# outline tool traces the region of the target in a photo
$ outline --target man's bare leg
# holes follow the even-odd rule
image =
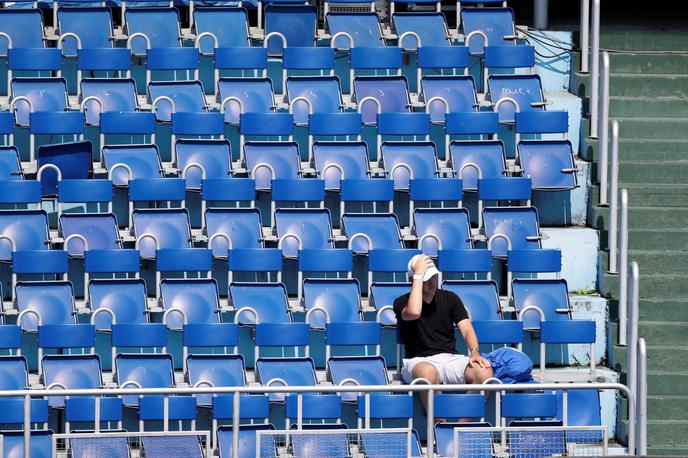
[[[438,370],[436,368],[433,364],[425,362],[421,362],[416,364],[412,372],[413,379],[423,378],[427,380],[432,384],[440,384],[441,382]],[[419,392],[420,398],[424,408],[427,412],[427,392]]]

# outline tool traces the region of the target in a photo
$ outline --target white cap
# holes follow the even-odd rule
[[[436,267],[433,261],[431,260],[432,266],[428,267],[423,277],[423,282],[430,280],[434,275],[439,275],[439,271]],[[407,267],[408,271],[408,277],[414,277],[414,272],[412,267],[415,262],[419,259],[421,255],[415,255],[410,259]]]

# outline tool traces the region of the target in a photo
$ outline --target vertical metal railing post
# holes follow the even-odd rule
[[[609,75],[610,71],[609,54],[606,52],[602,54],[601,62],[599,96],[599,116],[597,126],[596,135],[590,134],[598,137],[598,164],[597,177],[600,188],[599,205],[608,205],[608,190],[609,138]]]
[[[638,333],[639,297],[639,268],[637,262],[632,262],[630,276],[631,274],[628,320],[627,363],[627,385],[635,397],[638,402],[637,377],[637,355]],[[620,332],[625,329],[620,326],[619,329]]]
[[[608,238],[609,254],[609,258],[608,273],[618,273],[617,261],[618,249],[618,193],[619,171],[619,121],[613,120],[611,130],[611,154],[610,195],[609,218]]]
[[[434,411],[434,404],[435,400],[434,395],[435,394],[434,390],[430,389],[427,394],[427,410],[426,412],[427,420],[426,443],[427,441],[426,454],[426,458],[434,458],[434,418],[435,420]]]
[[[589,73],[589,43],[590,21],[590,0],[581,0],[580,11],[580,50],[581,54],[580,71],[582,73]]]
[[[24,444],[24,457],[31,457],[31,448],[30,444],[31,440],[31,395],[24,395],[24,422],[23,426],[24,430],[23,432]]]
[[[621,189],[620,194],[620,250],[619,273],[618,313],[618,319],[619,323],[618,330],[618,344],[623,346],[627,344],[627,320],[628,298],[628,215],[628,193],[626,189]]]
[[[637,413],[636,417],[638,423],[636,444],[637,448],[637,454],[643,456],[647,455],[647,350],[645,338],[639,337],[637,347],[637,362],[638,378],[637,387],[638,391],[637,400]]]
[[[600,60],[599,52],[600,18],[600,0],[592,0],[592,14],[591,37],[591,55],[590,59],[591,63],[590,86],[590,105],[590,136],[597,139],[599,96],[599,68]]]

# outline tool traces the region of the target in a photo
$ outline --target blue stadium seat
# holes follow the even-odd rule
[[[141,437],[141,445],[146,457],[156,457],[163,458],[169,455],[171,449],[175,450],[175,453],[180,453],[187,457],[195,457],[200,458],[204,456],[203,447],[198,436],[174,436],[170,437],[158,436]],[[142,403],[142,411],[146,413],[145,403],[145,399]],[[173,397],[171,401],[176,401]],[[170,419],[174,419],[171,415]]]
[[[32,112],[61,112],[67,110],[69,106],[67,98],[67,94],[66,79],[57,77],[59,78],[13,78],[11,82],[11,99],[10,106],[16,110],[16,123],[21,126],[29,126],[29,114]],[[30,103],[30,108],[25,99],[17,100],[19,97],[25,97]]]
[[[563,279],[514,279],[512,283],[512,300],[517,312],[529,306],[537,306],[544,314],[546,321],[571,320],[571,306],[569,300],[567,282]],[[524,329],[538,329],[540,325],[540,318],[538,312],[534,310],[529,310],[518,317],[524,324]]]
[[[398,76],[390,76],[386,77],[380,76],[357,76],[353,83],[354,87],[355,99],[357,101],[359,110],[362,114],[364,123],[369,124],[373,124],[377,119],[377,113],[399,112],[403,113],[410,112],[410,98],[407,81],[404,77]],[[361,104],[367,97],[371,97],[379,103],[379,110],[377,105],[373,100],[369,99]]]
[[[253,78],[219,78],[218,83],[218,102],[223,103],[222,108],[225,114],[225,123],[232,124],[239,124],[242,113],[270,113],[275,111],[275,104],[272,80],[265,77],[255,77]],[[264,48],[227,48],[222,50],[218,50],[216,56],[216,67],[218,64],[217,60],[229,53],[229,49],[236,55],[247,53],[260,53]],[[267,55],[265,55],[265,65],[267,65]],[[236,101],[232,99],[238,99],[241,103]]]
[[[367,144],[363,142],[318,142],[313,143],[312,152],[315,168],[318,172],[320,177],[325,180],[325,184],[326,190],[331,190],[336,191],[340,189],[342,179],[351,179],[358,180],[367,178],[369,173],[370,165],[369,167]]]
[[[315,369],[312,359],[299,357],[291,358],[260,358],[256,363],[256,380],[265,386],[273,380],[272,384],[282,386],[286,383],[287,386],[316,386],[317,384]],[[269,393],[270,400],[274,402],[283,401],[285,397],[285,393]]]
[[[397,320],[392,308],[395,299],[410,292],[411,286],[409,282],[400,282],[396,283],[392,282],[378,282],[371,285],[369,289],[369,305],[379,312],[379,322],[384,326],[396,326]],[[379,310],[386,309],[381,312]]]
[[[285,83],[287,98],[294,116],[294,122],[301,125],[308,124],[309,114],[318,113],[336,113],[342,111],[343,104],[339,79],[334,76],[321,76],[315,77],[303,76],[301,77],[291,76],[286,79]],[[301,48],[304,49],[326,49],[331,52],[331,48]],[[303,98],[309,101],[307,103],[298,98]],[[286,48],[289,53],[291,48]]]
[[[195,113],[207,111],[207,108],[202,84],[198,81],[176,81],[166,82],[152,81],[147,86],[147,93],[148,103],[152,104],[160,97],[167,97],[175,102],[173,108],[168,101],[163,99],[158,102],[155,107],[156,117],[159,122],[171,122],[171,112],[188,112]]]
[[[70,135],[74,136],[74,143],[46,145],[39,147],[37,152],[31,147],[29,151],[29,162],[34,164],[35,156],[39,156],[36,166],[39,170],[47,162],[58,166],[62,173],[62,178],[68,179],[73,178],[87,178],[91,160],[91,143],[82,141],[85,124],[85,116],[83,112],[77,111],[58,111],[54,112],[33,112],[29,114],[29,124],[30,144],[35,147],[35,135],[42,135],[51,136],[58,135],[64,137]],[[42,194],[47,195],[52,195],[56,193],[56,184],[49,180],[42,179]],[[73,150],[82,150],[77,152],[82,154],[75,154],[70,158],[66,157]]]
[[[101,125],[101,121],[100,116],[102,112],[135,112],[138,108],[136,86],[135,81],[130,78],[82,78],[80,81],[80,90],[82,101],[90,97],[95,97],[97,101],[86,102],[85,107],[86,120],[87,124],[96,126]]]
[[[178,309],[184,312],[186,323],[192,324],[215,323],[219,322],[219,300],[217,288],[217,284],[214,279],[202,279],[163,279],[160,285],[162,308],[167,311],[174,309]],[[170,313],[167,318],[167,324],[169,329],[181,329],[184,321],[179,313]]]
[[[405,34],[410,32],[417,35],[420,39],[420,45],[412,35],[408,36],[398,44],[406,50],[416,50],[422,47],[447,47],[452,44],[445,16],[441,13],[429,12],[422,12],[400,13],[396,12],[392,17],[392,24],[396,34],[400,37]]]
[[[466,37],[473,32],[481,32],[472,36],[467,46],[469,46],[471,54],[483,54],[485,46],[492,45],[516,45],[516,31],[515,31],[513,10],[510,8],[462,8],[460,12],[461,18],[461,25],[463,33]]]
[[[319,179],[273,179],[271,184],[272,212],[275,213],[277,207],[284,203],[296,204],[300,210],[300,203],[305,204],[305,209],[309,209],[309,203],[317,203],[321,210],[324,206],[325,192],[324,181]]]
[[[138,37],[130,38],[130,46],[134,55],[146,55],[147,48],[175,48],[181,46],[181,33],[179,23],[179,14],[176,8],[138,8],[125,11],[126,31],[129,37],[138,33],[145,35],[150,42],[150,47],[143,39]]]
[[[389,174],[390,178],[394,180],[394,188],[398,191],[408,191],[409,187],[410,181],[414,179],[431,179],[436,177],[438,172],[438,167],[436,151],[434,143],[430,142],[384,142],[381,147],[383,167]]]
[[[306,278],[303,283],[303,306],[308,311],[316,309],[325,309],[331,322],[357,322],[361,320],[360,287],[356,279],[324,279]],[[325,329],[325,316],[316,310],[309,316],[309,324],[314,328]]]
[[[141,251],[141,258],[154,258],[156,248],[192,248],[191,237],[188,213],[185,209],[135,209],[132,217],[133,227],[132,231],[137,239],[146,234],[150,234],[156,239],[154,240],[150,237],[146,237],[141,239],[138,247]],[[155,240],[157,240],[157,247]]]
[[[445,123],[445,113],[474,112],[478,112],[479,108],[474,78],[468,75],[444,76],[434,76],[423,76],[419,82],[420,88],[420,98],[426,103],[426,111],[430,113],[431,119],[433,123]],[[423,47],[418,54],[424,56]],[[431,63],[424,63],[427,68]],[[432,65],[445,65],[437,63]],[[445,106],[443,101],[447,101]]]
[[[176,139],[174,147],[177,168],[183,172],[183,177],[186,181],[187,190],[200,191],[203,179],[227,179],[230,175],[232,153],[230,141],[220,139]],[[197,166],[189,166],[196,163]],[[198,166],[202,167],[200,171]]]
[[[109,172],[110,178],[115,186],[128,186],[130,180],[136,179],[155,178],[162,178],[162,166],[157,146],[153,144],[147,145],[112,145],[104,146],[102,152],[103,165]],[[122,166],[114,167],[118,164],[123,164],[127,166],[129,170]]]
[[[507,242],[501,236],[507,237],[511,245],[511,249],[541,249],[541,242],[537,212],[534,207],[488,207],[483,209],[483,225],[486,237],[490,239],[494,238],[491,247],[494,257],[504,257],[507,253]]]
[[[28,377],[29,373],[26,358],[23,356],[15,356],[3,355],[0,359],[0,388],[4,390],[21,390],[29,388],[29,381]],[[3,338],[7,336],[8,332],[3,332]],[[2,325],[6,327],[10,325]]]
[[[402,49],[397,47],[372,47],[368,48],[356,46],[350,50],[350,93],[354,95],[359,104],[365,98],[365,80],[358,81],[361,73],[377,75],[379,71],[387,75],[396,74],[398,79],[404,84],[403,88],[408,92],[405,79],[401,77],[402,58],[403,56]],[[377,100],[382,104],[381,112],[394,111],[411,111],[400,105],[403,101],[398,98],[400,94],[388,94],[395,98],[388,98],[383,94],[376,92],[378,96]],[[369,84],[381,85],[386,84],[389,89],[401,90],[399,83],[394,79],[390,81],[385,79],[380,79],[376,76],[369,76]],[[363,113],[365,123],[370,124],[374,123],[374,113],[369,106],[364,109],[359,105],[359,112]]]
[[[77,77],[80,81],[86,78],[82,77],[84,71],[90,72],[101,71],[119,72],[120,76],[123,72],[129,72],[131,69],[131,50],[127,48],[84,48],[77,51]],[[81,86],[77,83],[77,95],[81,94]],[[90,109],[97,108],[96,104]]]
[[[520,141],[517,146],[518,150],[518,159],[524,175],[531,177],[533,189],[542,191],[549,190],[555,191],[562,190],[570,190],[578,187],[577,170],[573,157],[572,144],[567,140],[558,141]]]
[[[287,141],[289,142],[246,142],[243,146],[243,158],[245,158],[245,166],[249,171],[252,178],[256,180],[256,190],[270,190],[272,179],[299,179],[300,165],[300,154],[297,142]],[[271,117],[261,118],[261,122],[271,122]],[[248,115],[242,115],[242,132],[245,125],[243,121]],[[275,114],[271,116],[280,116],[283,114]],[[291,122],[291,114],[288,121]],[[272,135],[282,135],[276,133]]]
[[[475,458],[489,458],[495,455],[491,432],[479,431],[473,431],[474,428],[491,427],[490,423],[482,422],[463,422],[459,423],[449,422],[435,424],[435,444],[437,453],[441,456],[456,456],[462,458],[474,457]],[[462,428],[458,433],[458,444],[454,444],[454,430],[458,427]]]
[[[394,184],[392,180],[384,179],[347,179],[340,181],[340,215],[348,215],[347,211],[351,212],[351,207],[355,207],[355,211],[370,211],[368,204],[372,204],[372,211],[377,214],[378,208],[378,203],[388,204],[383,209],[389,212],[393,211],[394,191]],[[346,205],[352,203],[356,205]]]
[[[186,71],[187,77],[182,79],[198,79],[198,70],[200,63],[200,57],[197,48],[185,47],[167,47],[165,48],[152,48],[147,50],[146,59],[146,83],[154,79],[153,71],[172,71],[176,78],[177,71]]]
[[[36,458],[48,458],[52,456],[52,431],[48,430],[37,430],[31,432],[30,451],[31,457]],[[3,456],[8,457],[24,457],[24,433],[20,431],[15,432],[3,431]],[[22,11],[20,10],[8,10],[11,11]]]
[[[600,392],[595,390],[567,390],[567,403],[566,407],[567,413],[566,424],[570,426],[602,426],[601,413]],[[568,442],[578,442],[585,443],[590,441],[590,433],[593,431],[567,431],[566,438]],[[555,390],[557,409],[556,419],[564,422],[564,398],[562,390]],[[602,441],[601,432],[597,437],[598,441]]]
[[[415,254],[420,254],[420,250],[391,248],[376,248],[369,251],[368,276],[368,295],[371,305],[377,310],[378,320],[382,325],[389,326],[396,324],[396,316],[390,308],[396,298],[410,291],[410,285],[407,281],[406,275],[408,262]],[[403,272],[403,283],[375,281],[375,273],[383,273],[395,275]]]
[[[49,249],[50,238],[48,228],[47,212],[40,210],[1,210],[0,215],[0,235],[3,236],[2,249],[0,259],[7,261],[11,259],[12,251],[19,250],[45,250]],[[28,190],[32,200],[36,198],[40,199],[40,188],[37,182],[26,182]],[[13,182],[7,181],[0,185],[1,195],[7,197],[8,186]],[[7,200],[0,197],[0,201]],[[23,184],[25,182],[17,182]]]
[[[463,179],[463,187],[464,191],[477,191],[479,175],[482,178],[498,178],[506,176],[506,161],[504,145],[500,140],[495,141],[468,141],[452,142],[449,147],[449,158],[451,162],[451,166],[459,178]],[[475,166],[469,166],[466,164],[475,164]],[[480,171],[476,170],[476,166]]]
[[[174,146],[171,151],[171,162],[181,169],[177,163],[176,150],[177,140],[179,136],[192,137],[195,139],[215,139],[224,140],[224,124],[222,114],[215,112],[199,112],[195,113],[183,112],[171,114],[171,143]]]
[[[12,288],[16,287],[18,279],[23,275],[39,275],[44,278],[66,280],[68,270],[68,257],[66,251],[56,250],[23,250],[12,252]]]
[[[250,45],[248,17],[246,10],[241,8],[221,7],[212,5],[212,7],[202,7],[194,8],[193,15],[195,29],[197,36],[203,33],[211,33],[218,41],[218,48],[246,47]],[[207,39],[200,41],[200,51],[204,54],[212,54],[214,50],[212,41],[209,36]]]
[[[420,208],[413,211],[414,232],[419,241],[418,245],[425,255],[437,256],[440,250],[467,250],[472,248],[472,241],[470,227],[470,220],[467,209],[461,208]]]
[[[214,387],[245,386],[246,382],[244,362],[242,355],[220,354],[199,354],[195,353],[190,355],[186,358],[187,376],[188,382],[193,386],[207,386],[209,381]],[[208,395],[197,395],[197,402],[199,406],[205,407],[212,406],[212,396]]]
[[[329,358],[327,368],[328,379],[335,385],[344,385],[346,386],[354,384],[363,385],[386,385],[389,383],[385,361],[382,356],[352,356],[350,357],[339,356]],[[353,402],[357,400],[357,393],[353,392],[342,393],[343,400],[349,402]],[[350,379],[354,381],[346,381]]]
[[[275,210],[275,228],[285,257],[296,257],[299,249],[324,249],[333,248],[333,237],[329,211],[325,209],[281,209]]]
[[[275,430],[273,425],[265,423],[266,424],[246,425],[241,425],[239,433],[239,447],[238,458],[247,458],[255,457],[256,445],[256,431],[261,430]],[[219,455],[223,458],[237,458],[233,456],[233,430],[232,426],[224,426],[217,429]],[[243,416],[244,407],[241,410]]]
[[[394,249],[403,248],[400,230],[397,218],[395,214],[343,214],[342,219],[343,231],[349,239],[349,248],[356,253],[366,253],[372,249]],[[363,234],[359,236],[356,234]]]
[[[595,370],[595,353],[594,348],[596,340],[596,324],[594,320],[544,321],[540,321],[540,331],[541,371],[545,370],[544,358],[542,354],[546,349],[546,344],[590,344],[590,349],[589,353],[590,359],[590,372],[594,374]]]
[[[0,146],[0,179],[3,181],[20,180],[24,179],[19,158],[19,150],[14,144],[14,128],[15,118],[14,113],[7,111],[0,111],[0,136],[5,137],[5,144]]]
[[[213,257],[226,257],[229,248],[239,249],[246,248],[262,248],[261,216],[259,210],[254,208],[221,208],[208,208],[205,213],[206,232],[209,239],[209,246],[213,251]]]
[[[108,309],[114,314],[116,322],[121,324],[132,323],[144,323],[148,322],[146,299],[147,295],[145,282],[141,279],[94,279],[89,282],[88,287],[89,306],[92,312],[102,309]],[[112,320],[108,313],[98,313],[93,320],[97,330],[101,331],[110,329]],[[138,253],[135,259],[138,263]]]
[[[20,314],[26,310],[34,311],[40,318],[40,325],[61,324],[72,324],[76,323],[74,299],[71,283],[66,281],[44,281],[42,282],[19,282],[15,289],[15,305]],[[19,323],[24,331],[37,331],[39,322],[37,317],[32,313],[27,313]]]
[[[515,119],[515,112],[544,111],[546,103],[544,97],[542,89],[541,81],[538,75],[490,75],[487,80],[489,93],[485,97],[492,102],[493,107],[500,106],[496,110],[499,114],[499,120],[503,123],[513,123]],[[513,102],[507,101],[499,102],[505,98],[509,98],[515,101],[517,105],[515,107]]]
[[[61,6],[57,12],[58,26],[60,35],[64,35],[68,33],[72,33],[78,36],[80,46],[77,46],[77,41],[72,36],[65,37],[62,43],[62,52],[64,56],[77,56],[77,48],[98,49],[112,48],[114,43],[111,10],[106,7],[72,7],[65,8]]]
[[[0,14],[0,30],[9,35],[12,41],[12,47],[17,48],[45,48],[45,41],[42,14],[39,9],[13,9],[3,8]],[[6,39],[0,39],[0,55],[6,56],[9,47]]]
[[[268,4],[265,8],[265,37],[274,32],[280,33],[286,40],[286,44],[282,44],[281,40],[271,39],[268,44],[267,48],[270,55],[276,55],[282,53],[284,45],[289,47],[299,47],[314,46],[317,29],[317,7],[313,5],[300,5]]]
[[[50,76],[61,70],[61,55],[59,50],[55,48],[13,48],[8,50],[7,69],[8,67],[8,77],[10,77],[13,71],[49,72]]]
[[[285,397],[285,412],[286,422],[288,427],[296,424],[297,427],[306,426],[331,427],[336,428],[338,425],[331,422],[336,420],[338,424],[342,416],[342,411],[341,396],[336,394],[306,394],[301,397],[301,419],[298,418],[298,396],[294,394],[290,394]],[[295,436],[293,446],[297,455],[304,455],[310,445],[302,442],[308,438],[302,437],[297,440]],[[334,441],[330,442],[329,438],[322,437],[319,439],[328,442],[327,450],[333,450],[333,445],[340,441]],[[304,425],[300,422],[304,420],[310,421],[319,419],[322,423],[308,422]],[[344,438],[344,446],[346,447],[346,441]],[[341,448],[339,450],[346,450],[346,448]],[[330,424],[324,423],[329,420]]]
[[[494,69],[504,69],[531,68],[535,66],[535,54],[533,46],[525,45],[520,45],[516,46],[510,45],[489,45],[484,48],[484,53],[483,62],[487,72],[491,72]]]
[[[328,12],[325,17],[327,28],[332,37],[338,35],[334,42],[334,47],[339,50],[349,49],[354,46],[359,47],[377,47],[386,45],[383,39],[382,30],[379,17],[375,12],[366,13],[362,12],[341,13],[337,12]],[[350,35],[353,40],[353,44],[344,36],[339,34],[343,32]]]
[[[115,249],[122,248],[118,230],[118,225],[115,215],[111,213],[99,213],[77,214],[65,213],[60,215],[59,220],[60,232],[65,240],[71,238],[67,246],[70,256],[83,256],[85,249]],[[81,194],[81,197],[73,196],[72,198],[81,200],[87,198],[89,194]],[[65,194],[58,194],[59,202],[69,202],[70,197],[65,200],[61,197]],[[85,186],[82,192],[93,191],[93,187]],[[60,192],[64,189],[64,180],[60,184]],[[82,183],[74,183],[77,189]],[[85,245],[81,237],[85,239],[87,247]],[[96,199],[103,198],[96,195]],[[72,181],[83,181],[81,180],[68,180]]]
[[[117,353],[117,347],[146,348],[164,348],[167,343],[167,329],[164,324],[156,323],[149,323],[139,324],[129,323],[112,325],[112,350],[115,355],[114,362],[114,369],[116,373],[116,381],[120,387],[134,386],[138,383],[142,387],[174,387],[172,356],[165,353]],[[124,396],[123,401],[125,406],[138,406],[138,396]],[[127,385],[127,382],[135,382],[131,385]]]

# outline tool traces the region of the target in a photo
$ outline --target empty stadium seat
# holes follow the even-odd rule
[[[392,249],[403,248],[399,226],[397,218],[395,214],[344,214],[342,217],[342,223],[343,231],[347,236],[349,240],[349,248],[356,253],[366,253],[370,250],[375,249]]]
[[[67,97],[66,79],[57,77],[45,78],[13,78],[11,82],[11,99],[10,103],[11,107],[15,109],[16,117],[16,123],[21,126],[29,126],[29,114],[35,112],[61,112],[69,109]]]
[[[221,7],[213,5],[212,7],[198,7],[193,9],[193,20],[195,29],[197,36],[204,33],[211,33],[217,40],[218,48],[245,47],[250,45],[248,17],[246,10],[241,8]],[[200,51],[204,54],[212,54],[214,50],[212,43],[211,36],[206,39],[200,41]]]
[[[328,378],[334,385],[386,385],[389,383],[385,361],[382,356],[353,356],[349,357],[341,356],[331,357],[328,361],[327,370]],[[357,400],[357,393],[353,392],[342,393],[342,398],[344,401],[353,402]]]
[[[465,113],[478,112],[479,107],[474,78],[468,75],[445,76],[427,75],[422,77],[419,83],[420,98],[426,103],[426,110],[430,115],[433,123],[445,123],[445,113]],[[446,65],[444,64],[439,64],[423,63],[427,66],[432,65]],[[419,50],[420,55],[422,56],[422,50]]]
[[[522,310],[528,306],[535,306],[542,310],[547,321],[567,320],[571,320],[571,307],[569,300],[567,282],[563,279],[514,279],[512,285],[512,296],[513,304],[517,311]],[[524,328],[531,329],[539,327],[539,316],[536,311],[532,310],[523,314],[520,318],[524,323]]]
[[[493,7],[485,8],[473,8],[467,7],[460,10],[461,26],[464,36],[468,37],[472,32],[477,32],[466,45],[470,47],[471,54],[483,54],[485,46],[494,45],[515,45],[517,36],[515,31],[513,10],[510,8],[497,8]]]
[[[213,257],[226,257],[229,249],[234,248],[238,249],[247,248],[262,248],[261,216],[259,210],[254,208],[218,208],[208,208],[205,213],[206,232],[209,239],[209,246],[213,251]]]
[[[103,165],[109,172],[113,184],[117,186],[127,186],[130,180],[134,179],[155,178],[162,178],[162,166],[157,146],[153,144],[147,145],[112,145],[104,146],[102,150],[102,155]],[[118,164],[125,164],[128,168],[119,165]]]
[[[224,77],[219,79],[217,83],[218,89],[218,102],[222,103],[222,109],[225,114],[225,123],[232,124],[239,124],[241,113],[270,113],[275,111],[275,105],[273,84],[271,79],[265,77],[237,78]],[[222,62],[218,63],[217,59],[222,58],[231,51],[236,54],[248,52],[264,52],[263,48],[228,48],[221,51],[216,51],[216,64],[226,67]],[[264,57],[264,63],[267,67],[267,53]]]
[[[449,158],[451,162],[451,167],[462,181],[464,191],[477,191],[479,177],[484,178],[498,178],[506,176],[506,160],[503,142],[498,141],[470,141],[452,142],[449,146]]]
[[[567,139],[559,141],[522,141],[518,143],[518,160],[524,174],[532,179],[533,190],[570,190],[578,187],[576,166],[574,162],[571,144]]]
[[[405,78],[400,76],[357,76],[353,83],[355,99],[358,105],[359,112],[362,112],[363,122],[367,124],[372,124],[376,122],[378,113],[399,112],[403,113],[410,112],[410,97],[407,82]]]
[[[403,190],[408,191],[409,187],[409,182],[413,179],[429,179],[437,177],[438,168],[436,151],[434,144],[430,142],[384,142],[381,146],[381,150],[383,167],[394,181],[395,185],[395,190]]]
[[[285,80],[285,89],[291,110],[294,115],[294,122],[303,125],[308,124],[308,115],[315,113],[336,113],[342,110],[343,104],[339,79],[334,76],[321,76],[315,77],[303,76],[299,77],[291,76]],[[305,49],[325,49],[332,51],[330,48],[302,48]],[[332,57],[332,65],[334,65],[334,57]]]
[[[370,204],[372,204],[372,210],[376,215],[380,204],[383,204],[383,211],[392,212],[393,208],[394,194],[394,184],[392,180],[382,179],[346,179],[340,182],[340,215],[343,216],[352,214],[357,211],[370,211]],[[353,211],[350,207],[357,207]],[[342,227],[343,221],[339,227]]]
[[[48,430],[37,430],[31,432],[30,451],[31,457],[40,458],[47,458],[52,456],[52,431]],[[3,456],[8,457],[24,457],[24,433],[20,431],[17,432],[3,431]]]
[[[366,143],[362,142],[322,142],[318,141],[313,143],[312,152],[315,168],[321,178],[325,180],[325,184],[326,190],[339,190],[343,179],[351,179],[358,180],[367,178],[370,167],[368,161],[368,152]]]
[[[185,209],[134,209],[132,217],[132,232],[139,241],[139,247],[142,258],[155,258],[155,249],[166,248],[191,248],[191,237],[188,213]],[[140,237],[146,234],[151,234],[143,238]]]
[[[231,145],[228,140],[218,139],[176,139],[174,147],[177,168],[182,171],[186,184],[187,190],[200,191],[203,179],[227,179],[230,175],[232,156]]]
[[[79,42],[77,45],[77,40],[70,36],[64,38],[62,44],[62,52],[64,56],[77,56],[77,48],[99,49],[112,48],[114,44],[111,11],[108,7],[72,7],[67,8],[63,7],[59,8],[57,12],[58,26],[61,37],[69,33],[74,33],[78,38]]]
[[[49,249],[50,238],[48,230],[48,226],[47,213],[42,210],[4,210],[0,212],[0,233],[3,237],[2,249],[2,259],[6,261],[10,259],[12,251],[21,250],[44,250]],[[27,187],[32,200],[36,198],[40,199],[40,188],[36,182],[27,182]],[[10,197],[11,195],[6,194],[7,188],[0,196]],[[4,182],[0,187],[9,186],[11,182]],[[15,193],[13,200],[17,197]]]
[[[351,47],[376,47],[385,45],[379,17],[375,12],[366,13],[362,12],[349,12],[345,13],[333,12],[328,12],[325,17],[327,28],[331,36],[335,38],[333,45],[337,50],[348,49]],[[345,36],[341,33],[349,34],[353,40],[353,43]]]
[[[21,328],[26,331],[36,331],[40,320],[40,325],[59,324],[72,324],[76,323],[74,299],[71,283],[66,281],[45,281],[41,282],[18,282],[15,289],[15,306],[20,314],[27,309],[36,313],[38,317],[33,313],[26,313],[20,321]]]
[[[146,50],[150,48],[177,48],[181,46],[181,36],[179,22],[179,14],[176,8],[136,8],[125,11],[126,30],[130,43],[132,51],[134,55],[146,55]],[[139,37],[131,37],[135,34],[141,34],[147,37],[148,42]]]
[[[314,5],[298,5],[276,4],[270,3],[265,8],[265,36],[268,37],[271,33],[275,32],[282,35],[287,43],[282,43],[281,40],[271,39],[267,46],[269,54],[274,55],[281,54],[284,47],[311,47],[315,45],[315,39],[317,31],[317,7]],[[261,27],[260,20],[258,26]]]
[[[492,266],[491,252],[484,250],[463,250],[440,250],[438,261],[439,269],[444,273],[488,273],[488,280],[444,280],[441,288],[453,292],[459,296],[464,304],[472,320],[498,320],[502,318],[502,314],[497,283],[489,278]]]
[[[167,311],[177,309],[184,311],[184,319],[177,313],[169,313],[167,324],[170,329],[181,329],[183,323],[192,324],[215,323],[220,322],[218,313],[219,307],[217,284],[214,279],[200,279],[163,279],[160,285],[162,308]]]
[[[281,386],[316,386],[317,384],[315,369],[312,359],[307,357],[275,358],[264,358],[257,359],[255,372],[257,381],[264,385],[273,384]],[[283,402],[285,397],[285,393],[270,393],[269,395],[271,402]]]
[[[544,97],[540,77],[537,75],[489,75],[487,82],[488,93],[485,97],[492,102],[495,111],[499,112],[499,120],[503,123],[513,123],[515,119],[515,112],[544,111],[546,103]]]
[[[296,257],[299,249],[322,249],[333,248],[333,237],[329,211],[325,209],[302,209],[280,208],[275,211],[275,227],[277,236],[280,241],[280,246],[285,257]]]
[[[417,35],[420,39],[419,44],[414,36],[406,37],[404,41],[399,43],[399,47],[403,47],[407,50],[414,50],[421,47],[446,47],[452,44],[445,17],[442,13],[425,12],[397,13],[392,16],[392,24],[397,35],[401,37],[405,34],[410,32]]]
[[[154,105],[157,120],[160,122],[170,122],[172,112],[186,112],[195,113],[207,111],[207,107],[202,84],[198,81],[152,81],[147,86],[147,93],[148,103]],[[167,99],[158,99],[161,97],[166,97],[174,102],[173,107]]]
[[[145,282],[141,279],[93,279],[88,284],[89,309],[94,312],[100,309],[108,309],[114,314],[115,320],[119,324],[134,323],[144,323],[148,321],[146,299],[147,295]],[[112,323],[112,317],[107,313],[98,313],[94,322],[97,330],[109,330]]]

